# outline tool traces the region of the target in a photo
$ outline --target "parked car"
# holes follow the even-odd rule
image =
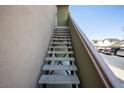
[[[120,48],[117,52],[117,55],[120,56],[124,56],[124,48]]]
[[[104,51],[104,53],[112,55],[116,55],[116,54],[119,49],[120,48],[105,48]]]
[[[98,52],[102,52],[102,49],[97,49]]]

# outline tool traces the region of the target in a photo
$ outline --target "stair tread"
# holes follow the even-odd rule
[[[75,75],[43,75],[40,77],[39,84],[79,84],[80,83],[78,77]]]
[[[52,44],[71,44],[71,42],[52,42],[54,41],[50,42]]]
[[[49,48],[72,48],[72,46],[49,46]]]
[[[70,35],[53,35],[53,37],[57,36],[58,37],[70,37]]]
[[[75,65],[44,65],[42,69],[43,70],[71,70],[76,71],[77,69]]]
[[[57,28],[52,31],[68,31],[70,29],[66,28]]]
[[[70,37],[70,35],[68,35],[66,34],[67,35],[62,34],[64,35],[60,34],[62,35],[58,34],[54,34],[52,35],[53,37],[58,36],[65,36]]]
[[[70,29],[66,28],[56,28],[52,31],[68,31]]]
[[[59,35],[61,36],[57,35],[52,36],[55,37],[71,37],[69,36],[63,36]]]
[[[70,40],[70,38],[52,38],[52,40]]]
[[[66,53],[69,54],[73,54],[73,51],[48,51],[48,53],[55,53],[62,54]]]
[[[59,28],[70,28],[67,26],[58,26],[53,28],[56,28],[54,29]]]
[[[70,35],[69,33],[56,33],[57,31],[53,32],[53,34],[63,34],[61,35],[65,34]],[[58,31],[59,32],[69,32],[67,31]]]
[[[71,35],[68,33],[53,33],[53,35]]]
[[[51,37],[54,38],[61,39],[59,38],[63,39],[61,38],[68,39],[66,38],[70,39],[70,37]]]
[[[59,33],[68,34],[70,32],[68,31],[55,31],[52,33]]]
[[[75,61],[75,58],[71,57],[46,57],[45,60],[48,61]]]
[[[69,36],[71,34],[67,33],[53,33],[53,35],[68,35]]]

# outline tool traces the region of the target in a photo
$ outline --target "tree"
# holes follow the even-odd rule
[[[97,39],[92,39],[92,41],[95,45],[98,41]]]

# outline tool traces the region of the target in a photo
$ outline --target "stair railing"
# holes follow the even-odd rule
[[[97,71],[105,86],[109,88],[110,87],[114,87],[118,88],[122,87],[119,80],[117,78],[113,73],[105,62],[102,58],[98,53],[95,48],[84,33],[83,32],[73,19],[69,13],[69,17],[68,21],[71,22],[71,23],[73,26],[75,30],[82,42],[85,47],[88,54],[92,60],[93,63],[95,68],[96,68]]]

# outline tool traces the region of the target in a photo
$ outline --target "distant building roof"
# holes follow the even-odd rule
[[[116,42],[121,40],[114,38],[106,38],[108,39],[104,39],[103,41],[107,40],[111,42]]]
[[[107,38],[103,40],[99,40],[96,45],[97,46],[109,47],[110,46],[118,42],[120,42],[120,40],[115,38]],[[109,42],[103,42],[107,40]]]
[[[114,47],[119,47],[124,44],[124,40],[121,40],[117,42],[111,45]]]

